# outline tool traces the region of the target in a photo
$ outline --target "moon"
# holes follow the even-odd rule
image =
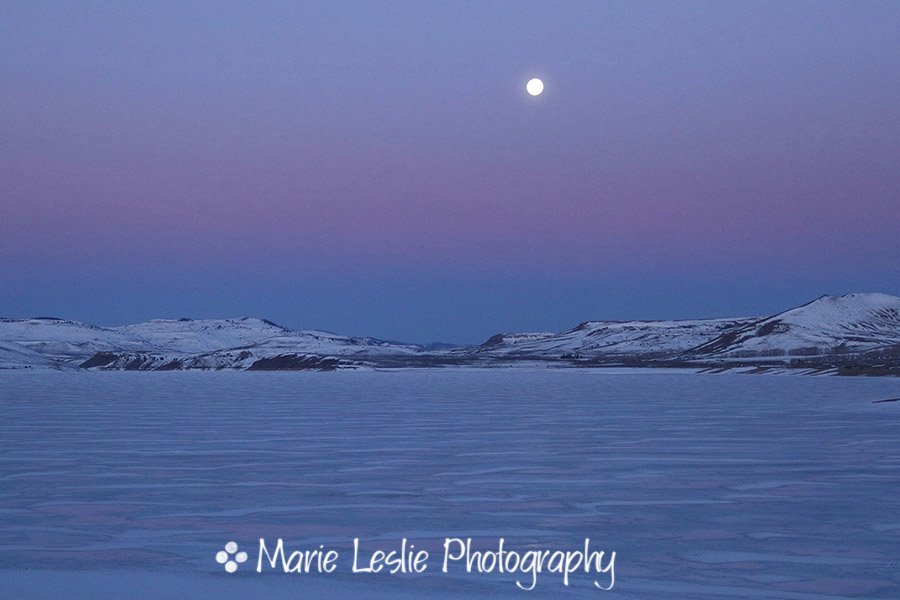
[[[542,93],[544,88],[544,84],[541,79],[537,78],[531,78],[526,84],[526,91],[532,96],[537,96]]]

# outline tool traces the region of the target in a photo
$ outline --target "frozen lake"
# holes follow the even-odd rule
[[[900,402],[873,404],[875,400],[900,397],[900,380],[779,375],[699,375],[685,372],[500,369],[314,373],[177,372],[127,373],[0,372],[0,587],[9,598],[397,598],[754,598],[809,599],[900,598]],[[515,547],[575,548],[588,536],[600,549],[617,551],[614,591],[600,592],[583,573],[566,589],[556,574],[542,574],[534,592],[520,591],[508,575],[441,574],[437,563],[418,576],[360,575],[343,570],[326,576],[254,572],[259,538],[283,538],[292,549],[326,546],[347,549],[355,536],[372,546],[393,548],[403,536],[437,552],[445,536],[473,538],[488,547],[501,537]],[[213,557],[231,539],[249,552],[250,562],[228,575]]]

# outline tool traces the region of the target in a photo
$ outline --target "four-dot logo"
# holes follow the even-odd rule
[[[225,549],[216,553],[216,560],[219,564],[223,564],[225,569],[229,573],[234,573],[237,569],[239,563],[243,563],[247,561],[248,557],[247,553],[242,551],[238,553],[238,543],[231,541],[225,545]]]

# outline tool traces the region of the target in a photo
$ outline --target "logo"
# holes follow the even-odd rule
[[[239,563],[243,563],[247,561],[248,557],[247,553],[242,551],[238,553],[238,544],[233,541],[229,541],[225,546],[224,550],[217,553],[215,558],[218,563],[224,565],[224,569],[229,573],[234,573],[238,568]]]

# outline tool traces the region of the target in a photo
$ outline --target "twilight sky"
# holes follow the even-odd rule
[[[562,330],[588,319],[673,318],[771,313],[825,294],[872,290],[900,295],[900,2],[287,2],[28,2],[0,3],[0,316],[62,316],[111,326],[156,317],[263,316],[289,326],[413,341],[479,342],[498,331]],[[544,95],[530,98],[523,85],[533,75],[545,80]]]

